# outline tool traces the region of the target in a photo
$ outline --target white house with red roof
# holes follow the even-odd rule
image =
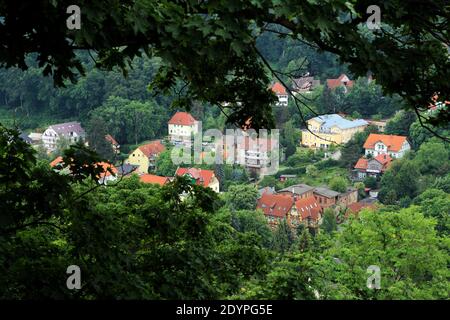
[[[287,106],[288,104],[288,93],[286,89],[281,83],[277,82],[272,85],[271,90],[274,92],[278,99],[278,101],[276,104],[276,106]]]
[[[197,120],[189,113],[185,112],[176,112],[168,122],[168,129],[169,137],[170,141],[174,144],[181,144],[190,145],[192,142],[192,136],[199,133],[199,124]]]
[[[410,151],[411,147],[405,136],[391,135],[377,134],[371,133],[364,144],[365,154],[366,156],[371,155],[372,157],[376,157],[380,154],[389,154],[390,157],[395,158],[402,158],[407,151]]]
[[[175,176],[185,176],[189,178],[197,185],[209,188],[218,193],[219,193],[219,181],[212,170],[208,170],[196,168],[182,168],[178,167],[176,171]]]

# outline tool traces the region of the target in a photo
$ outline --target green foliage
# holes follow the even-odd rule
[[[346,191],[348,183],[347,183],[346,179],[342,178],[343,177],[336,176],[331,179],[329,183],[329,187],[333,190],[342,193]]]
[[[438,189],[428,189],[420,195],[414,199],[414,203],[420,206],[425,217],[432,217],[437,220],[436,229],[438,233],[446,236],[450,236],[450,194]]]
[[[321,227],[325,232],[330,234],[331,233],[337,230],[337,227],[336,216],[334,212],[331,208],[326,208],[324,211],[323,215],[323,219]]]
[[[375,177],[371,176],[366,176],[366,178],[364,180],[364,186],[367,188],[376,189],[377,187],[377,179]]]
[[[172,149],[166,149],[159,154],[156,161],[156,174],[162,176],[174,176],[176,171],[177,167],[173,162],[171,158],[171,155]]]
[[[225,195],[225,202],[228,208],[233,212],[239,210],[255,210],[256,200],[258,196],[258,191],[255,186],[251,185],[231,185]]]
[[[422,144],[415,157],[414,162],[418,164],[419,169],[422,174],[432,174],[436,176],[440,176],[446,173],[450,170],[450,150],[447,144],[445,144],[440,140],[434,138],[429,141]]]

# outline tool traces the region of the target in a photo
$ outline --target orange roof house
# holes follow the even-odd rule
[[[196,185],[199,185],[204,187],[208,187],[212,189],[217,192],[219,192],[219,182],[214,173],[215,171],[196,168],[182,168],[178,167],[175,174],[177,176],[188,176],[194,180]]]
[[[156,140],[140,146],[130,153],[128,158],[125,163],[137,166],[136,172],[143,174],[148,173],[148,170],[154,170],[156,166],[156,158],[161,152],[165,150],[165,146],[161,142],[160,140]]]
[[[141,182],[146,183],[154,184],[158,184],[161,186],[162,186],[169,182],[169,178],[150,174],[144,174],[139,177]]]
[[[371,133],[364,144],[363,148],[368,149],[374,149],[375,145],[377,142],[381,142],[388,147],[388,151],[392,151],[397,152],[401,150],[402,146],[407,140],[406,136],[391,135],[377,134]]]
[[[287,95],[287,93],[286,88],[279,82],[277,82],[272,85],[271,89],[275,94],[280,95]]]
[[[317,223],[319,221],[320,217],[321,207],[318,205],[316,200],[314,196],[311,196],[306,198],[302,198],[296,201],[295,204],[297,210],[303,221],[304,220],[311,219],[312,221]]]
[[[261,209],[263,211],[264,215],[275,218],[287,218],[287,216],[294,204],[293,198],[291,196],[280,194],[274,194],[264,193],[258,200],[257,205],[257,209]]]
[[[351,88],[353,85],[353,81],[348,78],[345,74],[341,74],[337,79],[328,79],[326,80],[327,86],[330,89],[335,89],[335,88],[343,86],[345,88]]]
[[[119,143],[109,134],[108,133],[105,137],[105,139],[109,142],[114,146],[119,146]]]
[[[168,124],[177,125],[189,126],[195,124],[196,120],[190,113],[184,112],[176,112],[169,121]]]
[[[162,144],[160,140],[156,140],[149,143],[139,146],[138,149],[142,151],[144,155],[146,155],[148,158],[156,156],[160,153],[165,150],[165,146]]]

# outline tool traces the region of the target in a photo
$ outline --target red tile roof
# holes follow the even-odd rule
[[[287,214],[291,209],[294,204],[293,198],[290,196],[278,194],[272,194],[264,193],[258,201],[257,204],[257,209],[261,209],[264,213],[264,214],[268,216],[272,216],[280,218],[286,218]]]
[[[165,150],[165,146],[158,140],[157,140],[141,146],[138,148],[148,157],[155,156]]]
[[[50,161],[50,165],[52,168],[59,164],[62,164],[63,160],[63,157],[61,156],[59,156],[51,162]]]
[[[287,93],[286,89],[285,88],[281,83],[277,82],[272,85],[271,89],[275,94],[280,95],[286,95]]]
[[[346,78],[346,75],[345,74],[341,74],[341,75],[339,78],[335,79],[327,79],[327,87],[331,89],[334,89],[340,86],[344,85],[347,87],[351,87],[353,86],[353,82],[354,81],[350,80],[345,83],[342,81],[345,76]]]
[[[320,213],[321,207],[318,205],[314,196],[310,196],[310,197],[300,199],[295,202],[296,207],[298,212],[301,216],[303,221],[309,217],[311,217],[313,221],[318,221],[320,217]]]
[[[376,205],[375,204],[359,202],[358,202],[348,205],[347,209],[348,209],[345,215],[345,216],[347,219],[350,214],[355,214],[357,215],[362,209],[366,208],[373,209],[371,210],[376,209]]]
[[[366,170],[368,166],[368,159],[363,157],[361,157],[357,162],[354,167],[356,169]]]
[[[101,178],[112,175],[117,175],[118,170],[117,169],[115,166],[110,163],[106,162],[99,162],[94,166],[98,167],[102,167],[102,171],[100,174],[100,178]],[[109,168],[112,172],[108,171]]]
[[[176,112],[170,120],[169,120],[168,124],[179,125],[189,126],[194,124],[196,121],[196,120],[190,113],[184,112]]]
[[[382,142],[383,144],[387,146],[389,152],[390,151],[396,152],[400,151],[403,144],[406,140],[405,136],[390,135],[378,134],[371,133],[364,144],[363,148],[368,149],[372,149],[374,148],[376,143],[378,142]]]
[[[374,159],[381,163],[384,166],[388,166],[392,160],[392,159],[389,154],[378,154]]]
[[[382,171],[385,171],[390,165],[393,159],[387,154],[380,154],[373,158],[373,159],[379,162],[382,166]],[[356,169],[365,170],[368,168],[368,164],[371,159],[366,159],[368,158],[361,157],[357,162],[354,167]]]
[[[213,171],[212,170],[208,170],[195,168],[178,168],[176,171],[175,175],[178,176],[183,176],[187,174],[191,176],[196,180],[196,184],[201,186],[208,187],[209,185],[212,181],[214,177],[215,176]]]
[[[140,181],[144,183],[157,184],[161,185],[162,186],[168,182],[169,182],[169,178],[150,174],[144,174],[140,176]]]
[[[119,145],[117,141],[109,134],[108,133],[105,137],[106,140],[111,143],[111,144],[116,146]]]

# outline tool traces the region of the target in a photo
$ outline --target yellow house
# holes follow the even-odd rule
[[[136,173],[140,174],[144,174],[148,173],[149,169],[153,170],[155,168],[157,156],[166,149],[160,140],[156,140],[141,146],[136,149],[132,152],[130,154],[125,163],[132,165],[137,165]]]
[[[312,148],[328,148],[332,144],[342,144],[347,142],[352,138],[355,133],[363,131],[368,124],[365,120],[360,119],[352,120],[348,120],[337,114],[332,114],[330,115],[324,115],[313,118],[307,121],[307,124],[310,131],[306,130],[302,130],[302,145]]]

